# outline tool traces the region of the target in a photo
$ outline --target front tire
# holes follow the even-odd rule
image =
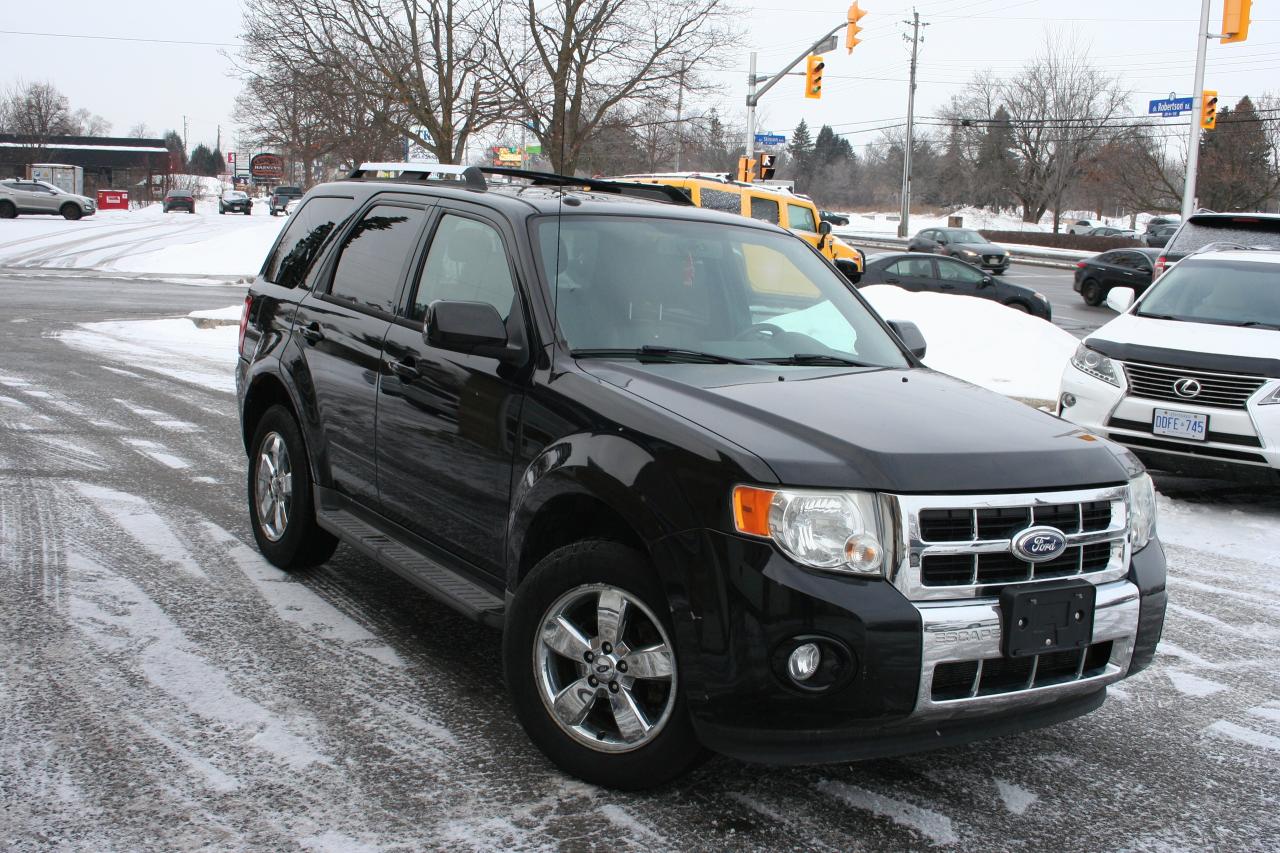
[[[623,790],[638,790],[663,784],[687,771],[703,755],[686,709],[667,602],[648,560],[633,548],[610,541],[590,540],[559,548],[539,562],[514,595],[503,639],[503,656],[508,687],[520,722],[534,743],[561,769],[590,783]]]
[[[61,207],[60,212],[64,219],[74,221],[79,219],[83,216],[81,209],[76,205],[68,202]]]
[[[1030,308],[1025,304],[1021,302],[1009,302],[1004,304],[1008,307],[1024,314],[1030,314]]]
[[[1094,279],[1090,278],[1085,280],[1081,283],[1081,295],[1085,303],[1090,306],[1100,306],[1104,300],[1105,295],[1099,282]]]
[[[327,561],[338,545],[336,537],[319,527],[315,519],[310,464],[301,432],[293,415],[287,408],[277,405],[267,411],[259,423],[251,444],[247,483],[250,515],[254,536],[260,551],[272,564],[287,571],[306,569]]]

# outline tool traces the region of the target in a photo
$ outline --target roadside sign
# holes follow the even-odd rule
[[[1149,101],[1149,114],[1163,116],[1178,116],[1192,110],[1193,98],[1189,97],[1183,98],[1171,97],[1166,99],[1157,99]]]
[[[255,178],[255,183],[273,181],[279,182],[284,176],[284,165],[283,160],[279,155],[268,153],[260,153],[252,157],[250,161],[250,174]]]
[[[755,140],[756,145],[764,147],[769,146],[775,146],[784,145],[787,138],[783,135],[756,133]]]

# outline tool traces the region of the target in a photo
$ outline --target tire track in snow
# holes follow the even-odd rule
[[[136,543],[166,564],[177,567],[192,577],[207,578],[206,574],[188,548],[173,532],[169,525],[144,498],[107,487],[84,482],[74,482],[70,486],[100,513],[105,516],[131,537]]]

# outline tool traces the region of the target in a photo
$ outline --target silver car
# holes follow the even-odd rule
[[[43,214],[60,215],[69,220],[76,220],[96,213],[96,202],[88,197],[69,193],[54,185],[43,181],[19,179],[0,180],[0,219],[13,218],[21,214]]]

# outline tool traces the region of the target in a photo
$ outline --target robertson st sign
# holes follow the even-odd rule
[[[1182,98],[1176,97],[1171,97],[1166,99],[1157,99],[1149,101],[1149,114],[1163,116],[1177,116],[1192,110],[1193,98],[1189,97]]]

